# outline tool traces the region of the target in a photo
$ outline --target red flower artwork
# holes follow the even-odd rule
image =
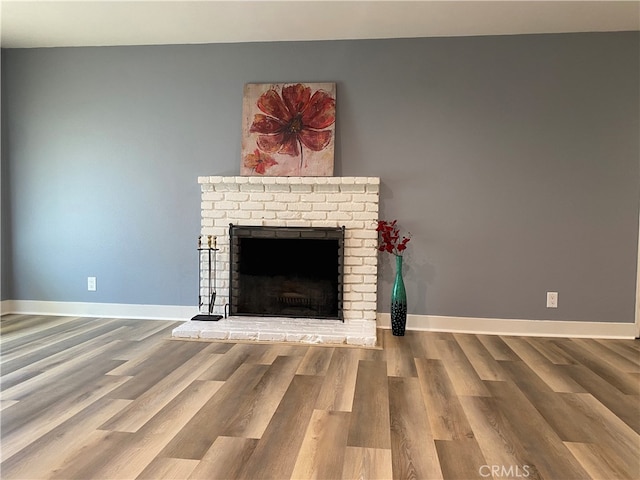
[[[379,219],[376,231],[379,232],[381,241],[379,245],[378,250],[382,252],[386,252],[401,256],[407,247],[407,244],[410,240],[411,234],[409,233],[400,240],[400,231],[397,225],[397,219],[390,222]]]
[[[255,149],[255,151],[245,156],[244,165],[248,168],[253,170],[259,174],[265,174],[266,170],[270,167],[279,164],[271,156],[262,152],[258,149]]]
[[[300,84],[286,86],[282,87],[282,96],[273,88],[265,92],[258,98],[257,106],[263,113],[255,114],[249,132],[258,134],[257,145],[263,152],[296,156],[300,155],[302,164],[302,145],[313,151],[321,151],[330,143],[332,136],[332,130],[324,130],[335,122],[335,100],[328,92],[318,89],[312,95],[310,87]]]

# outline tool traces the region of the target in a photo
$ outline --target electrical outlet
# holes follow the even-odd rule
[[[546,307],[549,308],[558,308],[558,292],[547,292],[547,300]]]
[[[87,280],[87,285],[88,291],[96,291],[97,289],[97,281],[96,277],[88,277]]]

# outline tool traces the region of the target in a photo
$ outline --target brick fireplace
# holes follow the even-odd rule
[[[174,330],[173,336],[181,338],[204,338],[307,342],[312,343],[344,343],[357,345],[374,346],[376,341],[377,274],[377,241],[376,222],[378,218],[380,178],[374,177],[233,177],[212,176],[198,178],[202,193],[201,212],[201,235],[214,235],[217,241],[216,284],[217,298],[212,311],[223,316],[229,303],[230,255],[229,225],[279,227],[344,228],[344,262],[342,274],[342,314],[344,321],[327,319],[230,316],[217,322],[188,321]],[[204,269],[201,280],[202,288],[207,289],[208,272]]]

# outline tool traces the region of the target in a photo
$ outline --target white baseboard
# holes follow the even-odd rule
[[[456,317],[422,315],[407,315],[407,330],[433,331],[462,333],[523,336],[552,337],[592,338],[632,339],[637,335],[635,323],[591,322],[579,321],[523,320],[519,319],[507,319]],[[378,313],[377,318],[378,327],[390,329],[390,313]]]
[[[39,301],[8,300],[2,302],[0,311],[3,315],[11,313],[18,314],[45,315],[70,316],[101,317],[137,319],[172,320],[188,320],[198,313],[197,307],[185,306],[161,305],[121,304],[103,303],[61,302]]]
[[[420,315],[407,315],[407,329],[411,330],[500,335],[588,338],[609,338],[632,339],[637,336],[636,323],[624,323],[534,320],[481,318]],[[188,320],[199,312],[196,306],[150,305],[97,303],[5,300],[0,303],[0,314],[20,314],[97,317],[168,320]],[[381,328],[390,328],[390,313],[377,313],[377,325]]]

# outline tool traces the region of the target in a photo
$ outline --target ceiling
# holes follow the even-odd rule
[[[640,1],[483,1],[267,1],[54,1],[0,0],[1,30],[0,41],[3,48],[122,45],[178,44],[308,40],[493,35],[640,30]]]

